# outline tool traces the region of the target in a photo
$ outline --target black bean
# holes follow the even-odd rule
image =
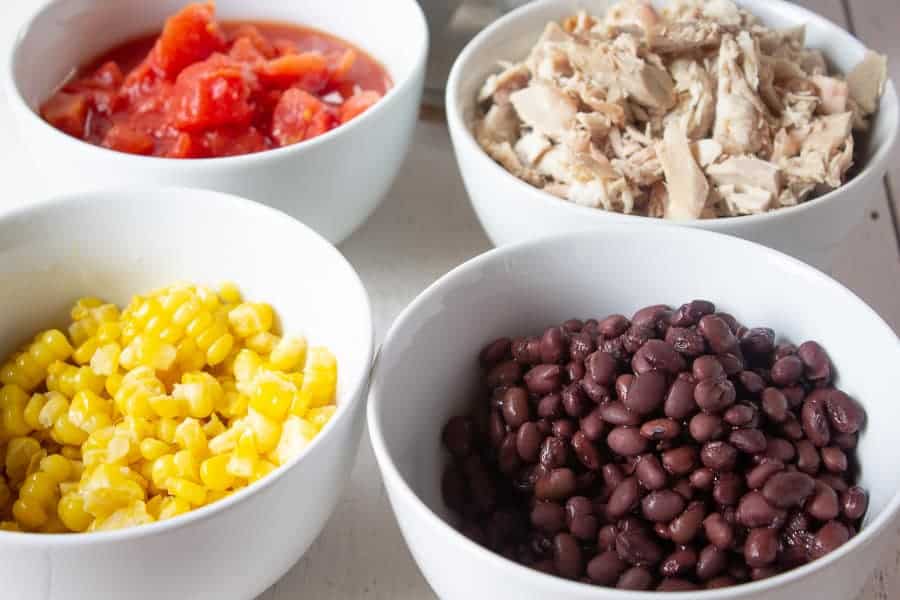
[[[710,543],[722,550],[726,550],[730,548],[734,542],[735,534],[733,526],[726,520],[721,513],[711,513],[703,522],[705,534]]]
[[[755,427],[754,423],[758,421],[757,413],[754,407],[747,404],[735,404],[723,413],[723,420],[730,425],[734,427]]]
[[[540,339],[535,337],[530,338],[518,338],[513,341],[511,350],[513,358],[518,362],[524,365],[534,365],[540,362]]]
[[[629,564],[636,566],[655,566],[663,559],[662,549],[658,543],[648,534],[641,530],[626,530],[619,532],[616,538],[616,550],[622,560]]]
[[[652,339],[646,342],[635,354],[631,362],[633,370],[638,375],[650,371],[656,370],[675,375],[685,369],[685,361],[672,345],[662,340]]]
[[[669,328],[666,334],[665,341],[671,345],[676,351],[685,356],[690,357],[695,357],[704,354],[707,350],[706,341],[700,332],[694,327],[688,328],[676,327],[674,326]]]
[[[856,448],[858,444],[858,435],[855,433],[837,433],[832,435],[832,443],[840,448],[844,450],[852,450]]]
[[[838,493],[846,492],[850,487],[847,482],[843,479],[841,475],[829,473],[822,473],[815,479],[819,482],[826,484]]]
[[[744,546],[744,555],[747,565],[755,568],[768,566],[776,561],[778,549],[778,531],[768,528],[756,528],[749,531]]]
[[[648,568],[642,567],[632,567],[624,572],[619,579],[616,588],[625,590],[638,591],[649,590],[653,585],[654,581],[654,577],[652,573]]]
[[[594,351],[595,347],[594,339],[590,334],[578,331],[577,333],[570,332],[569,347],[569,358],[573,361],[581,362]]]
[[[563,416],[562,401],[561,395],[557,393],[552,393],[542,397],[538,403],[537,408],[537,413],[540,418],[546,418],[553,419]]]
[[[751,328],[741,339],[740,344],[742,351],[746,354],[754,356],[764,356],[773,352],[774,348],[775,333],[772,329],[764,328]]]
[[[661,321],[668,321],[672,311],[668,305],[656,305],[648,306],[637,311],[633,316],[631,320],[633,326],[644,328],[656,328]]]
[[[599,333],[608,338],[615,338],[625,333],[632,323],[623,315],[616,314],[607,317],[600,322],[598,326]]]
[[[639,428],[619,426],[613,429],[607,436],[607,446],[614,452],[622,456],[635,456],[641,454],[647,449],[648,441],[642,437]]]
[[[640,493],[638,481],[635,477],[629,477],[625,479],[614,489],[607,505],[607,512],[610,518],[614,519],[618,519],[627,514],[637,506],[640,500]]]
[[[803,404],[800,420],[804,433],[809,440],[816,446],[821,448],[828,445],[830,441],[830,431],[829,420],[826,415],[824,403],[818,399],[811,396]]]
[[[521,460],[518,454],[516,433],[510,431],[507,435],[497,451],[497,460],[498,468],[502,474],[511,476],[518,471],[521,465]]]
[[[605,423],[602,417],[602,414],[599,408],[595,408],[587,415],[580,420],[580,427],[585,436],[592,441],[598,441],[603,438],[606,431]]]
[[[553,540],[553,558],[556,571],[560,576],[571,579],[575,579],[581,576],[584,567],[581,547],[575,537],[566,533],[558,533]]]
[[[552,535],[562,531],[566,526],[566,520],[565,509],[557,503],[553,502],[536,502],[533,507],[530,514],[530,520],[534,527],[543,532]]]
[[[671,540],[677,544],[688,544],[696,537],[702,527],[703,521],[706,515],[706,510],[702,502],[692,502],[682,513],[673,519],[669,525],[669,536]]]
[[[850,532],[846,525],[838,521],[831,521],[823,525],[815,535],[810,551],[812,558],[819,558],[835,550],[849,540],[850,536]]]
[[[483,366],[488,367],[493,365],[505,359],[510,355],[511,345],[511,340],[508,338],[498,338],[487,345],[483,348],[479,356],[480,361]]]
[[[539,458],[542,465],[549,469],[553,469],[561,467],[565,465],[568,459],[567,444],[564,440],[555,436],[545,438],[541,446]]]
[[[756,490],[762,488],[771,476],[784,470],[785,466],[783,462],[773,459],[767,459],[749,471],[746,477],[748,488]]]
[[[601,551],[614,551],[615,547],[615,539],[618,534],[618,531],[615,525],[610,524],[602,527],[599,529],[597,537],[597,548]]]
[[[569,382],[579,382],[585,378],[587,372],[584,363],[580,361],[571,361],[564,367],[564,373]]]
[[[662,463],[665,469],[674,476],[685,476],[692,472],[697,464],[697,452],[696,448],[689,446],[680,446],[680,447],[665,451],[662,455]]]
[[[781,423],[787,418],[789,407],[787,399],[781,390],[771,387],[763,389],[761,400],[761,406],[764,413],[774,422]]]
[[[726,472],[719,475],[713,487],[713,499],[722,506],[732,506],[738,503],[744,490],[744,485],[743,478],[736,474],[731,472]]]
[[[496,502],[496,488],[493,480],[479,458],[473,455],[464,460],[463,467],[463,472],[468,481],[468,486],[471,496],[473,508],[480,513],[487,513],[494,509]]]
[[[706,589],[719,589],[733,586],[739,583],[737,579],[730,575],[725,575],[716,577],[710,580],[706,583]]]
[[[687,575],[695,570],[698,559],[697,553],[693,548],[687,547],[677,549],[666,557],[660,565],[660,573],[665,577],[669,578]],[[677,588],[680,589],[694,589],[692,588]]]
[[[860,430],[865,420],[865,413],[860,405],[846,394],[838,390],[831,390],[826,399],[825,404],[830,422],[835,431],[846,434],[853,434]]]
[[[576,477],[573,471],[567,468],[558,468],[553,470],[548,474],[538,479],[535,484],[535,497],[541,500],[561,501],[571,496],[577,488]]]
[[[600,522],[595,515],[581,515],[569,521],[569,532],[578,539],[584,542],[593,541],[597,534]]]
[[[767,439],[761,430],[757,429],[739,429],[733,431],[729,437],[729,442],[740,451],[749,454],[755,454],[763,452],[767,449]]]
[[[590,401],[579,383],[574,383],[565,387],[561,393],[562,403],[565,413],[571,417],[575,418],[579,418],[587,414],[590,410]]]
[[[516,361],[508,360],[497,364],[489,370],[485,378],[486,385],[491,389],[503,386],[509,386],[514,385],[522,379],[522,368]]]
[[[725,430],[722,419],[718,416],[705,413],[698,413],[690,420],[689,427],[689,431],[692,438],[699,443],[703,443],[718,439],[725,435]]]
[[[693,488],[700,490],[708,490],[712,488],[715,480],[715,472],[708,468],[704,467],[694,471],[690,476],[690,483]]]
[[[521,387],[510,387],[504,392],[502,404],[502,414],[507,424],[512,428],[517,428],[530,419],[530,408],[527,390]]]
[[[664,490],[653,491],[644,497],[641,504],[644,517],[655,522],[669,522],[679,515],[685,509],[685,502],[681,495],[671,490],[662,489]]]
[[[764,391],[766,384],[762,377],[754,371],[745,370],[738,373],[738,381],[745,392],[750,395],[755,396]]]
[[[824,465],[827,470],[833,473],[842,473],[846,471],[848,467],[848,460],[846,454],[839,447],[829,446],[821,449],[822,464]]]
[[[612,386],[615,382],[617,374],[617,361],[609,354],[598,350],[589,356],[586,364],[587,374],[596,383],[605,386]]]
[[[868,494],[864,489],[858,486],[850,487],[846,492],[841,494],[840,502],[843,515],[848,519],[855,521],[862,518],[865,514],[868,508]]]
[[[678,420],[684,419],[697,412],[699,409],[694,398],[696,383],[692,380],[679,377],[671,385],[665,399],[664,408],[665,415],[671,418]]]
[[[728,442],[718,441],[705,443],[700,453],[700,459],[705,466],[717,472],[724,472],[733,470],[737,464],[738,452],[736,448]]]
[[[696,325],[702,317],[715,312],[715,305],[709,301],[701,300],[695,300],[689,303],[684,304],[671,315],[668,322],[673,326],[684,327]]]
[[[695,359],[692,366],[692,374],[695,380],[700,381],[707,379],[720,379],[725,377],[725,370],[718,358],[712,355],[705,355]]]
[[[739,373],[743,371],[745,366],[742,358],[736,354],[728,353],[718,355],[718,358],[722,365],[727,377],[736,377]]]
[[[838,496],[834,489],[830,486],[820,482],[816,482],[815,491],[813,495],[808,499],[805,505],[805,510],[814,518],[820,521],[828,521],[836,518],[840,515],[841,509]]]
[[[734,353],[739,350],[739,343],[728,323],[721,315],[707,315],[700,319],[698,326],[700,332],[704,337],[712,350],[716,354]]]
[[[552,434],[557,437],[566,441],[570,440],[577,430],[577,424],[570,419],[562,418],[553,421],[552,428]]]
[[[774,437],[769,437],[767,441],[766,453],[765,458],[782,462],[786,464],[793,461],[796,453],[794,444],[784,438]]]
[[[581,431],[577,431],[573,436],[571,440],[572,449],[577,459],[588,469],[594,471],[598,470],[601,466],[601,457],[599,451],[590,439]]]
[[[620,485],[626,476],[618,465],[612,463],[608,463],[602,467],[601,472],[602,477],[606,486],[611,489],[614,489]]]
[[[725,572],[728,566],[728,556],[727,552],[711,544],[704,547],[699,554],[696,566],[696,576],[702,581],[708,581],[712,580]]]
[[[505,438],[507,431],[504,419],[502,417],[499,411],[494,410],[490,413],[488,425],[488,434],[491,445],[495,448],[498,448]]]
[[[635,474],[642,485],[649,490],[659,490],[666,486],[668,478],[666,472],[655,455],[651,454],[645,454],[640,457],[635,469]]]
[[[566,336],[561,327],[551,327],[546,329],[540,340],[540,348],[541,362],[548,364],[555,364],[563,362],[566,357]]]
[[[445,426],[442,433],[442,440],[446,448],[455,456],[462,459],[472,453],[475,431],[475,425],[471,418],[463,417],[454,417],[449,420]]]
[[[827,354],[820,344],[814,341],[809,341],[800,345],[797,350],[797,355],[803,363],[804,367],[804,375],[808,380],[817,384],[827,384],[831,381],[832,373],[831,363]]]
[[[680,423],[672,419],[666,418],[647,421],[640,429],[642,435],[650,440],[670,440],[679,436],[681,429]]]
[[[762,489],[762,493],[768,501],[778,508],[787,508],[800,505],[811,495],[815,487],[815,480],[807,474],[800,472],[781,472],[770,477]]]
[[[783,343],[776,346],[774,352],[774,357],[775,361],[776,361],[786,356],[795,355],[797,350],[796,346],[792,344],[788,343]]]
[[[809,441],[804,439],[796,442],[795,444],[797,456],[797,466],[799,470],[810,475],[815,475],[819,472],[821,461],[819,452],[813,444]]]
[[[581,378],[580,384],[584,392],[589,399],[596,404],[599,404],[610,401],[612,396],[609,388],[605,386],[598,384],[588,377]]]
[[[641,424],[641,419],[639,415],[627,409],[623,403],[619,402],[608,402],[603,404],[599,407],[600,413],[604,420],[614,426],[636,426]]]
[[[614,584],[618,581],[621,574],[628,568],[628,564],[623,561],[615,551],[606,550],[594,557],[587,565],[587,574],[593,583],[605,586],[610,586]]]
[[[562,385],[562,370],[559,365],[541,364],[534,367],[525,374],[524,379],[526,385],[529,391],[535,394],[544,395],[559,391]]]
[[[727,379],[707,379],[699,382],[694,390],[694,399],[697,405],[704,411],[713,414],[720,414],[733,404],[736,398],[736,392],[732,383]]]
[[[577,318],[573,318],[566,321],[561,326],[563,330],[567,333],[571,334],[579,332],[584,328],[585,323]]]
[[[778,510],[768,502],[763,494],[757,491],[751,491],[743,496],[740,500],[737,508],[736,515],[737,521],[743,526],[748,528],[769,527],[779,518],[779,512],[784,512]]]
[[[530,463],[536,462],[539,458],[540,449],[543,441],[543,436],[538,429],[536,424],[532,422],[527,422],[520,427],[517,431],[516,438],[516,447],[520,458],[524,461]]]
[[[623,402],[628,409],[638,414],[645,415],[653,412],[663,404],[667,388],[667,383],[665,375],[657,371],[651,371],[637,375]]]

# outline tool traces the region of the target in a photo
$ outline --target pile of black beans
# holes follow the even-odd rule
[[[747,328],[709,302],[696,300],[675,310],[662,305],[640,309],[630,320],[621,314],[590,321],[571,320],[546,330],[541,337],[501,338],[487,345],[480,353],[484,390],[470,414],[452,418],[443,429],[443,443],[453,457],[442,476],[442,493],[447,506],[459,516],[460,530],[473,540],[514,561],[565,578],[626,589],[687,590],[724,587],[766,578],[815,560],[843,544],[857,532],[868,505],[868,494],[857,485],[854,449],[866,414],[857,402],[832,386],[833,368],[825,350],[816,342],[777,344],[773,329]]]

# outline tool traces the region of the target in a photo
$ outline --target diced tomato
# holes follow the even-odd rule
[[[233,34],[233,39],[239,40],[245,37],[264,58],[274,58],[276,55],[276,51],[272,43],[261,33],[257,27],[245,24],[238,27]]]
[[[194,134],[184,132],[180,132],[175,138],[174,142],[166,153],[166,157],[171,158],[198,158],[206,155],[205,148],[202,140],[197,139]]]
[[[314,96],[303,90],[296,88],[291,88],[283,93],[273,114],[272,127],[272,136],[282,146],[295,143],[321,135],[332,129],[338,124],[338,120],[326,104]]]
[[[357,55],[353,49],[347,49],[342,53],[332,57],[330,71],[330,77],[332,84],[343,82],[346,79],[355,63]]]
[[[108,148],[119,151],[134,154],[148,155],[153,152],[155,145],[154,138],[148,133],[141,131],[126,123],[117,123],[110,128],[103,140],[102,145]]]
[[[329,77],[329,68],[325,56],[317,52],[306,52],[295,54],[288,54],[264,63],[257,71],[259,78],[264,85],[276,86],[281,88],[298,87],[314,94],[321,92],[326,87]]]
[[[191,64],[206,59],[214,52],[224,50],[225,46],[224,36],[214,20],[215,6],[213,2],[189,4],[181,11],[167,20],[162,32],[148,58],[148,64],[158,74],[169,79],[175,79],[181,71]]]
[[[218,157],[248,154],[262,151],[268,149],[265,138],[256,128],[252,126],[248,128],[222,128],[204,132],[204,144],[210,156]]]
[[[266,58],[253,43],[248,37],[241,37],[234,42],[229,51],[229,56],[237,61],[251,64],[255,64],[266,60]]]
[[[124,80],[124,76],[118,64],[113,61],[108,61],[95,71],[89,80],[99,88],[110,90],[117,90],[122,84]]]
[[[85,126],[90,106],[89,99],[85,93],[73,93],[59,92],[41,107],[41,116],[52,125],[70,135],[81,138],[85,136]]]
[[[272,43],[275,50],[276,56],[282,56],[299,53],[299,49],[296,43],[290,40],[284,39],[275,39]]]
[[[340,108],[340,123],[346,123],[364,112],[381,99],[381,94],[373,91],[360,91],[355,94],[344,102]]]
[[[253,107],[249,101],[253,82],[248,78],[253,76],[239,64],[222,55],[216,54],[206,60],[192,65],[183,70],[176,80],[170,104],[170,110],[174,126],[183,130],[195,130],[227,125],[248,124],[253,116]]]

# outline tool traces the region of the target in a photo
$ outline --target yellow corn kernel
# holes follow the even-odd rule
[[[153,461],[158,458],[171,452],[171,447],[166,443],[158,439],[148,437],[140,442],[140,453],[143,458],[149,461]]]
[[[63,495],[58,504],[57,511],[59,517],[67,528],[74,532],[83,532],[87,530],[93,521],[93,516],[86,512],[84,508],[84,501],[82,497],[76,493]]]
[[[79,447],[71,446],[63,446],[60,452],[64,457],[70,460],[77,460],[81,458],[81,450]]]
[[[192,452],[188,450],[179,450],[174,455],[173,459],[176,471],[178,477],[196,482],[200,482],[199,462]]]
[[[185,334],[191,338],[195,338],[212,326],[215,320],[213,315],[209,312],[201,309],[196,315],[185,327]]]
[[[317,432],[312,424],[296,416],[290,415],[283,424],[280,438],[276,447],[269,455],[270,460],[279,465],[284,465],[302,452],[314,438]]]
[[[249,303],[245,302],[232,309],[228,314],[228,320],[233,330],[239,337],[246,338],[261,332],[270,330],[272,326],[274,318],[272,309],[270,305],[263,303]]]
[[[233,426],[215,437],[210,439],[208,445],[210,452],[217,455],[220,454],[229,453],[236,448],[238,440],[246,428],[243,425],[239,426]]]
[[[197,298],[201,301],[207,310],[214,311],[219,306],[220,302],[218,295],[210,287],[202,285],[198,285],[196,289]]]
[[[52,391],[47,393],[46,397],[46,401],[38,416],[38,421],[43,429],[48,429],[53,427],[55,423],[62,415],[67,413],[69,409],[69,403],[67,398],[61,393]]]
[[[38,338],[39,344],[48,349],[56,360],[67,360],[71,356],[73,349],[65,335],[59,330],[54,329],[42,332]]]
[[[124,378],[124,374],[118,372],[109,375],[106,379],[104,387],[105,390],[110,397],[114,397],[118,390]]]
[[[193,418],[187,418],[177,426],[175,434],[175,440],[179,447],[183,449],[189,450],[196,456],[204,456],[208,451],[207,438],[199,421]]]
[[[90,360],[90,366],[94,372],[100,375],[109,376],[118,371],[119,357],[121,353],[121,346],[115,342],[111,342],[97,348]]]
[[[81,365],[89,363],[100,344],[99,339],[95,336],[90,338],[89,338],[74,351],[72,358],[75,362]]]
[[[228,473],[235,477],[252,478],[259,460],[256,444],[254,432],[247,429],[240,437],[226,467]]]
[[[222,301],[228,304],[235,304],[240,303],[242,299],[239,287],[233,282],[223,282],[219,287],[218,293]]]
[[[269,355],[280,341],[279,337],[267,331],[263,331],[246,338],[245,343],[246,347],[261,355]]]
[[[172,518],[190,511],[191,507],[189,502],[182,498],[174,497],[167,497],[162,503],[160,510],[159,520],[164,520]]]
[[[247,416],[244,420],[246,427],[254,433],[257,449],[259,453],[265,453],[275,448],[279,440],[281,433],[281,421],[274,419],[251,408],[248,412]]]
[[[224,491],[231,487],[234,483],[234,477],[226,470],[231,456],[220,454],[207,459],[201,464],[200,473],[201,481],[209,490],[216,491]]]
[[[165,495],[159,494],[149,499],[146,504],[146,510],[154,519],[159,520],[162,507],[166,497]]]
[[[206,424],[203,425],[203,432],[208,439],[212,439],[225,431],[226,427],[215,413],[214,413]]]
[[[91,314],[91,310],[103,305],[104,303],[101,299],[94,297],[84,297],[77,300],[70,312],[70,316],[72,320],[77,321],[85,318]]]
[[[39,528],[47,522],[49,518],[47,511],[39,500],[24,497],[21,497],[14,502],[12,512],[17,523],[29,530],[34,530]]]
[[[111,410],[110,402],[98,394],[88,390],[83,390],[76,393],[73,397],[70,405],[68,411],[69,420],[75,425],[90,433],[99,427],[108,425],[109,417]],[[94,418],[99,415],[107,417],[105,423]]]
[[[73,469],[71,461],[59,454],[54,454],[43,458],[40,463],[40,471],[46,473],[58,483],[68,481],[73,475]]]
[[[309,410],[305,418],[318,430],[321,430],[330,420],[336,411],[337,407],[333,405],[319,407]]]
[[[132,478],[130,468],[109,464],[100,464],[93,469],[88,477],[82,479],[81,491],[84,498],[84,504],[85,510],[96,518],[105,518],[117,510],[128,506],[136,501],[145,499],[145,492],[139,483]]]
[[[303,366],[306,360],[307,344],[306,338],[301,336],[283,337],[275,346],[272,350],[269,359],[269,364],[275,369],[283,371],[289,371],[294,370]]]
[[[203,418],[210,417],[223,392],[218,380],[208,373],[202,372],[185,373],[182,378],[182,383],[174,386],[172,397],[183,399],[188,407],[188,414],[195,418]]]
[[[100,344],[105,345],[117,342],[121,335],[122,331],[122,327],[120,323],[116,322],[105,322],[100,324],[97,331],[96,338]]]
[[[47,397],[43,394],[38,393],[33,394],[26,405],[23,416],[27,425],[33,430],[44,429],[39,420],[40,413],[47,401]]]
[[[148,401],[149,406],[154,413],[165,420],[170,420],[183,417],[188,413],[188,407],[183,398],[163,394],[150,397]]]
[[[7,446],[5,461],[5,473],[10,482],[21,482],[25,478],[31,462],[34,456],[38,455],[42,450],[39,442],[31,437],[17,437],[10,440]]]
[[[175,444],[175,434],[178,423],[175,419],[169,418],[162,418],[156,422],[156,434],[154,436],[168,444]]]
[[[255,376],[262,365],[262,360],[257,353],[247,349],[241,349],[235,358],[233,366],[233,370],[235,378],[238,382],[245,381],[251,381]]]
[[[209,348],[211,348],[214,343],[222,337],[229,335],[227,325],[224,320],[219,322],[215,322],[208,328],[195,337],[195,341],[198,347],[208,353]],[[227,352],[225,354],[227,357]]]
[[[206,354],[206,361],[209,365],[214,366],[220,364],[229,356],[234,344],[234,337],[230,334],[226,333],[214,341],[208,348]]]
[[[74,390],[69,396],[73,395],[78,391],[85,390],[89,390],[99,394],[104,390],[105,382],[105,378],[95,372],[88,366],[84,366],[77,370],[74,380]]]
[[[206,489],[202,486],[186,479],[178,478],[169,479],[168,485],[168,489],[171,494],[188,502],[195,507],[203,505],[206,500]]]
[[[179,305],[174,311],[171,318],[172,324],[182,328],[186,327],[203,309],[202,303],[198,299],[191,297]]]
[[[27,435],[32,429],[25,420],[25,410],[30,398],[23,389],[16,385],[4,385],[0,391],[0,439]]]
[[[284,418],[290,407],[297,390],[293,383],[278,374],[270,372],[263,372],[258,374],[254,380],[254,388],[250,400],[250,407],[271,418],[280,420]]]
[[[106,531],[138,526],[154,522],[155,518],[147,511],[146,504],[142,501],[136,501],[128,506],[120,508],[115,511],[107,517],[101,520],[94,522],[91,529],[93,531]]]
[[[47,510],[48,514],[54,511],[59,499],[59,493],[58,482],[49,474],[42,471],[37,471],[27,477],[19,491],[20,499],[25,498],[38,503]]]
[[[166,454],[154,460],[152,464],[151,473],[151,478],[152,482],[158,489],[166,489],[168,480],[178,475],[173,454]]]
[[[258,461],[253,475],[250,479],[250,483],[255,482],[265,477],[277,468],[278,466],[267,460],[262,459]]]
[[[249,404],[249,398],[236,389],[234,382],[230,381],[226,384],[222,384],[223,392],[222,402],[217,407],[218,412],[227,418],[234,418],[243,416],[247,411]]]

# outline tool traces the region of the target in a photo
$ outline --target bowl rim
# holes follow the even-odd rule
[[[404,3],[416,18],[420,44],[415,50],[417,55],[405,77],[399,82],[383,63],[382,59],[356,43],[347,41],[341,36],[322,30],[338,39],[361,49],[377,61],[391,78],[393,84],[378,102],[358,116],[317,137],[294,144],[251,153],[224,157],[182,158],[140,155],[119,151],[93,144],[70,135],[54,127],[42,118],[28,103],[23,96],[15,74],[17,62],[25,39],[30,34],[35,20],[71,0],[48,0],[29,13],[25,20],[17,29],[2,67],[2,77],[8,104],[24,113],[29,126],[49,130],[58,135],[59,141],[75,150],[96,154],[97,159],[128,161],[138,168],[143,161],[146,167],[163,169],[177,164],[180,168],[210,169],[225,168],[241,163],[251,163],[288,156],[292,153],[299,153],[326,144],[345,133],[353,132],[364,123],[377,118],[387,110],[386,105],[395,106],[416,84],[417,74],[425,69],[430,44],[429,33],[423,11],[416,0],[393,0]],[[290,25],[316,25],[291,21]]]
[[[446,114],[453,144],[458,156],[464,153],[517,190],[530,202],[567,211],[584,218],[615,219],[619,223],[664,222],[716,231],[729,230],[738,225],[763,225],[773,220],[799,215],[825,204],[837,201],[840,196],[854,192],[874,177],[882,177],[886,172],[894,149],[900,140],[900,103],[894,81],[889,77],[886,81],[878,112],[892,111],[893,123],[885,143],[880,146],[855,176],[840,187],[796,205],[769,211],[760,214],[674,221],[639,215],[620,213],[581,205],[565,201],[514,176],[490,157],[478,143],[467,120],[464,108],[469,105],[460,92],[466,67],[478,61],[483,46],[494,37],[509,37],[505,30],[552,5],[570,5],[570,0],[542,0],[520,6],[485,28],[468,43],[454,62],[449,77],[445,95]],[[805,26],[818,28],[826,33],[843,37],[862,51],[869,48],[853,34],[824,17],[802,6],[782,0],[765,0],[766,6],[770,5]],[[734,0],[738,4],[749,9],[759,0]]]
[[[273,472],[227,497],[166,520],[116,530],[57,534],[45,533],[0,531],[0,546],[56,547],[114,543],[155,536],[213,518],[218,514],[248,500],[276,482],[302,462],[312,460],[331,433],[351,417],[351,413],[359,402],[364,402],[372,368],[375,337],[372,307],[368,292],[356,270],[336,247],[307,225],[274,208],[231,194],[204,189],[172,186],[147,188],[143,186],[132,185],[110,187],[55,196],[11,211],[0,217],[0,223],[51,215],[58,209],[72,207],[96,207],[98,203],[111,203],[129,195],[135,202],[143,196],[155,196],[167,193],[190,197],[188,201],[208,203],[217,210],[229,211],[239,216],[250,216],[289,225],[297,230],[295,236],[311,238],[323,254],[328,254],[346,269],[349,282],[357,295],[368,333],[360,336],[363,346],[363,366],[360,372],[338,396],[337,411],[312,442],[286,464],[278,467]]]
[[[393,344],[414,314],[430,304],[444,287],[465,279],[467,275],[490,263],[505,262],[507,257],[542,247],[568,244],[574,247],[603,235],[617,234],[632,238],[636,235],[659,236],[662,227],[666,234],[684,243],[694,243],[705,237],[710,244],[723,244],[759,253],[760,259],[783,270],[830,287],[846,303],[855,304],[868,318],[888,331],[893,330],[872,308],[844,285],[801,261],[778,251],[756,243],[713,231],[691,229],[669,224],[632,223],[628,224],[606,224],[577,232],[550,235],[493,249],[469,260],[444,275],[419,294],[395,319],[384,339],[379,352],[383,364],[383,353],[392,351]],[[367,410],[367,418],[370,440],[386,487],[392,496],[399,495],[405,508],[411,508],[416,514],[416,519],[457,551],[474,555],[494,568],[521,579],[541,590],[552,590],[561,594],[571,593],[580,597],[589,592],[598,593],[598,587],[547,574],[519,564],[487,549],[466,537],[432,510],[412,488],[395,464],[383,431],[381,404],[388,401],[380,397],[384,370],[377,365],[373,370]],[[603,587],[599,589],[612,600],[658,600],[662,598],[709,600],[728,600],[734,597],[763,597],[766,591],[804,579],[844,558],[849,554],[872,544],[900,514],[900,488],[898,488],[882,511],[854,537],[834,551],[821,558],[770,578],[722,589],[663,593],[654,591],[636,592]],[[900,336],[896,342],[900,350]],[[397,510],[392,498],[392,509]]]

